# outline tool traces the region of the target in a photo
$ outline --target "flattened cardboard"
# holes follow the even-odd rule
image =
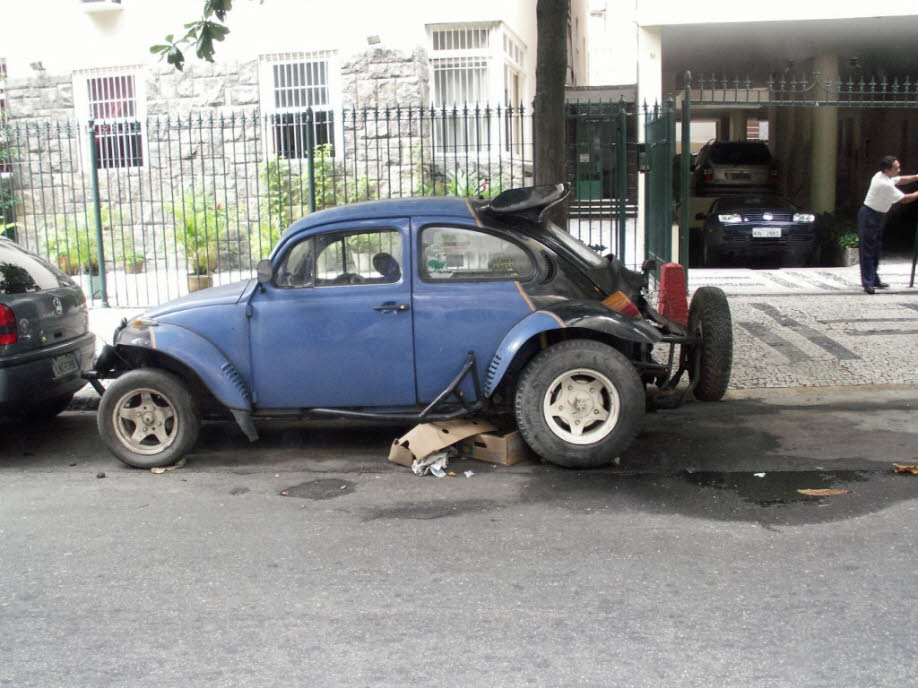
[[[529,457],[530,451],[517,429],[506,433],[489,432],[476,435],[462,441],[458,447],[461,454],[467,457],[506,466],[511,466]]]
[[[462,419],[456,420],[421,424],[414,427],[407,433],[393,442],[389,455],[389,461],[404,466],[410,467],[415,458],[422,458],[434,452],[445,448],[471,436],[495,430],[495,426],[483,420],[477,419]]]

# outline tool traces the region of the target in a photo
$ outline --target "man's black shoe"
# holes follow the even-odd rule
[[[890,286],[887,282],[878,281],[874,284],[875,288],[884,289],[888,289]]]
[[[876,290],[872,287],[865,287],[864,290],[865,293],[870,295],[874,295]]]

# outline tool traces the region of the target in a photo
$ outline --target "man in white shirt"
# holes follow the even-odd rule
[[[884,289],[889,287],[888,283],[883,282],[877,273],[884,227],[887,214],[892,205],[896,203],[909,203],[918,199],[918,192],[906,194],[896,187],[901,184],[905,184],[918,180],[918,175],[899,175],[901,168],[899,160],[894,156],[886,156],[881,160],[880,169],[872,178],[866,197],[858,215],[860,267],[862,283],[865,293],[874,294],[876,288]]]

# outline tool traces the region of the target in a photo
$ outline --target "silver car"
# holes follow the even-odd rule
[[[695,196],[722,196],[734,194],[750,194],[774,193],[778,179],[777,168],[766,143],[762,141],[711,141],[700,150],[694,163],[692,181]]]

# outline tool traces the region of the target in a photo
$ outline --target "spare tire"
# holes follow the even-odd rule
[[[694,385],[694,396],[701,401],[717,401],[723,397],[729,384],[732,368],[733,344],[733,331],[731,313],[725,294],[720,288],[707,286],[698,289],[691,300],[688,326],[689,334],[703,339],[701,344],[689,346],[687,351],[689,376]]]

